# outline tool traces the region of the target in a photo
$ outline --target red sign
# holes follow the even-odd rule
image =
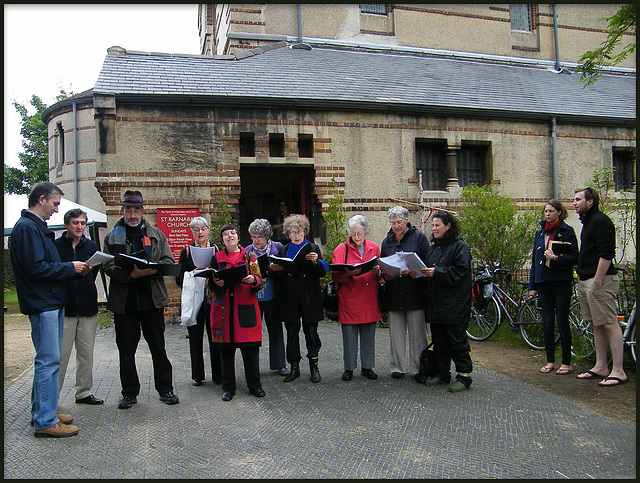
[[[193,208],[156,208],[157,224],[157,228],[165,234],[173,256],[176,262],[179,260],[180,252],[184,247],[190,244],[193,240],[193,235],[189,225],[193,218],[200,215],[200,210],[198,206]]]

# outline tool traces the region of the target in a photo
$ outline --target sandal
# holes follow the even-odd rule
[[[566,375],[572,373],[574,369],[571,367],[567,368],[561,368],[556,371],[556,374],[559,375]]]
[[[548,364],[541,368],[540,371],[542,373],[546,374],[551,372],[554,368],[554,364],[552,363],[548,363]]]

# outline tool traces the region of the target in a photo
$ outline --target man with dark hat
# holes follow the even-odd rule
[[[152,357],[155,387],[160,396],[160,400],[170,405],[179,403],[178,397],[173,393],[172,376],[172,366],[166,354],[164,335],[165,327],[164,308],[170,304],[163,276],[154,268],[141,269],[136,266],[129,268],[119,266],[112,260],[104,264],[105,273],[110,277],[109,296],[107,307],[114,315],[116,342],[119,353],[122,395],[117,408],[124,409],[129,408],[136,403],[140,388],[135,359],[136,350],[140,339],[141,331],[148,345]],[[175,264],[168,242],[165,236],[160,230],[146,222],[143,215],[143,198],[140,191],[127,190],[121,203],[123,216],[104,239],[104,252],[112,254],[121,253],[152,262],[168,264]]]

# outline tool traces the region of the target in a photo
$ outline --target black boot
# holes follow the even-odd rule
[[[320,382],[321,378],[318,368],[318,360],[317,358],[313,358],[309,360],[310,366],[310,379],[312,383],[316,383]]]
[[[284,378],[284,382],[290,382],[299,377],[300,377],[300,373],[299,364],[297,361],[296,363],[292,363],[291,366],[290,373]]]

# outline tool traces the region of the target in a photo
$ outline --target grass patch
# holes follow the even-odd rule
[[[18,307],[18,301],[17,292],[15,286],[12,286],[12,287],[4,289],[4,305],[9,305],[13,306]]]

